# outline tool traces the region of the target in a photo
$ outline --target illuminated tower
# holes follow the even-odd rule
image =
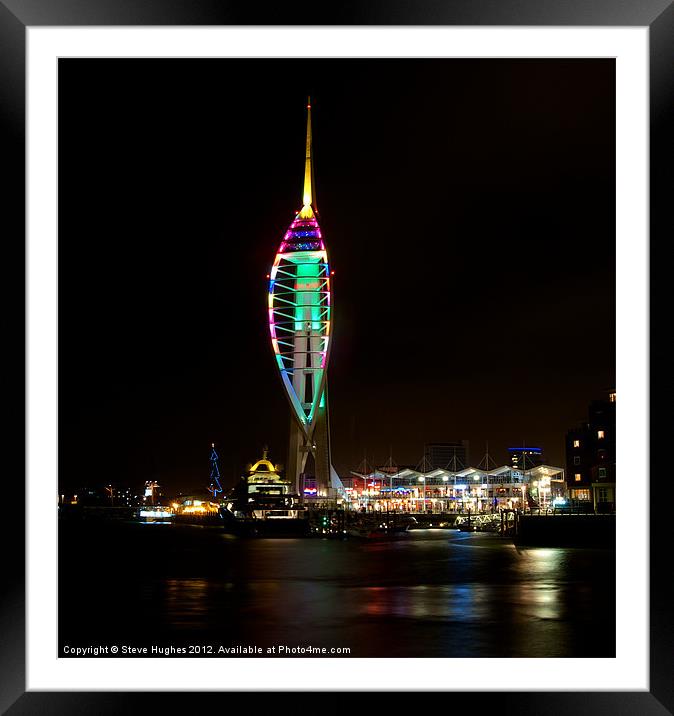
[[[315,194],[312,150],[311,101],[307,105],[307,125],[304,181],[302,206],[283,237],[270,273],[268,308],[271,339],[278,367],[291,408],[290,442],[287,478],[294,481],[298,493],[302,488],[300,477],[305,470],[309,454],[313,459],[319,496],[331,496],[342,486],[331,464],[328,413],[327,376],[331,333],[331,276],[326,248],[319,225]]]
[[[210,460],[210,483],[208,489],[212,494],[215,500],[218,494],[223,492],[223,491],[220,481],[219,456],[215,448],[215,444],[212,442],[212,448],[209,460]]]

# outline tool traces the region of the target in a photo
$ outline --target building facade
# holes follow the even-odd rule
[[[352,472],[351,477],[344,479],[347,506],[353,509],[407,512],[494,512],[500,509],[536,509],[547,510],[566,502],[566,486],[563,468],[546,465],[540,465],[526,471],[513,470],[511,466],[504,465],[491,470],[470,467],[459,471],[437,469],[424,472],[407,468],[394,472],[375,470],[367,474]]]
[[[606,400],[596,400],[591,403],[588,410],[588,421],[577,427],[568,431],[566,438],[566,464],[567,486],[570,498],[573,503],[584,504],[596,512],[614,512],[616,507],[616,445],[615,441],[616,419],[616,392],[611,392]]]

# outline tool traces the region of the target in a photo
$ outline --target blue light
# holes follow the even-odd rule
[[[209,459],[211,464],[210,477],[211,482],[208,490],[212,493],[214,498],[216,498],[218,494],[224,492],[220,482],[219,461],[218,453],[216,452],[214,444],[212,444],[212,451]]]

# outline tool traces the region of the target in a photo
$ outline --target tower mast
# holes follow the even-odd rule
[[[302,202],[303,206],[300,212],[300,218],[307,219],[313,218],[318,212],[316,203],[313,160],[312,139],[311,108],[311,100],[309,96],[306,106],[307,110],[306,144],[305,149],[305,165]]]

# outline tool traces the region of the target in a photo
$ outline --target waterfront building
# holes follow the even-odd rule
[[[510,465],[503,465],[490,470],[472,467],[457,471],[438,469],[423,471],[404,467],[395,473],[377,470],[364,474],[353,471],[350,485],[346,492],[346,504],[354,509],[424,512],[490,512],[502,509],[521,509],[534,508],[545,510],[564,504],[566,500],[566,486],[563,468],[547,465],[539,465],[527,471],[514,470]]]
[[[143,499],[143,503],[153,505],[163,496],[159,483],[155,480],[150,480],[145,482],[144,494]]]
[[[179,515],[214,515],[218,513],[219,505],[211,500],[205,494],[180,495],[171,501],[170,506],[172,513]],[[148,516],[154,516],[149,513]]]
[[[435,469],[447,469],[458,470],[466,468],[469,464],[469,442],[466,440],[437,443],[429,443],[424,446],[424,459]]]
[[[119,506],[125,506],[127,507],[139,505],[139,498],[137,494],[137,491],[127,486],[118,486],[115,490],[114,498],[115,500],[115,504]]]
[[[72,495],[61,495],[60,504],[78,504],[84,506],[108,506],[111,504],[109,496],[104,487],[81,486],[77,488]]]
[[[520,447],[512,447],[508,448],[510,463],[515,470],[526,470],[544,464],[543,450],[539,447],[529,447],[524,446]]]
[[[113,484],[109,484],[104,486],[94,487],[88,486],[80,487],[71,495],[61,495],[58,503],[86,506],[102,506],[125,507],[136,506],[142,503],[142,498],[137,494],[137,490],[132,489],[131,487]]]
[[[597,512],[614,512],[616,504],[616,487],[615,480],[616,458],[615,432],[616,424],[616,393],[612,390],[607,399],[591,401],[588,410],[588,421],[568,431],[566,437],[567,486],[570,498],[573,503],[587,506]]]
[[[277,365],[291,409],[290,439],[287,474],[299,494],[303,488],[301,482],[308,477],[316,478],[317,498],[335,497],[344,488],[331,463],[328,406],[327,370],[329,361],[332,317],[331,276],[326,245],[319,225],[314,178],[311,109],[310,100],[307,104],[307,119],[302,204],[282,239],[269,275],[268,312],[271,341]]]

